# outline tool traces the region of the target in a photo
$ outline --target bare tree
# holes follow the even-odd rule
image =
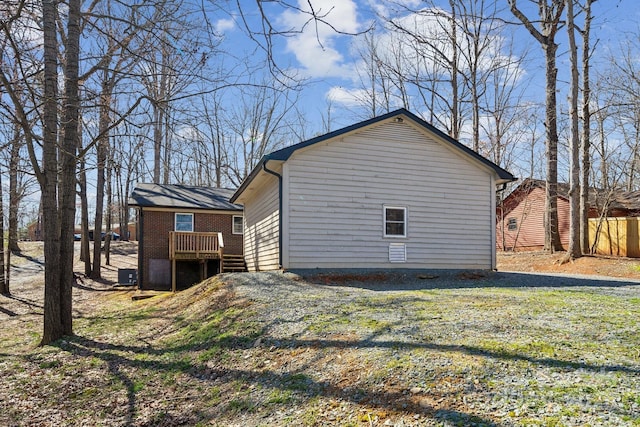
[[[81,226],[80,259],[84,264],[84,272],[85,276],[91,275],[92,267],[90,254],[89,231],[89,216],[87,184],[87,168],[86,155],[81,154],[78,158],[78,197],[80,198],[81,210]],[[79,129],[78,134],[78,146],[77,150],[80,151],[83,149],[83,134]],[[82,116],[79,118],[80,126],[82,126]]]
[[[3,200],[2,173],[0,173],[0,294],[5,295],[10,295],[10,284],[8,279],[5,274],[5,264],[4,223]]]
[[[297,112],[294,108],[295,100],[289,99],[286,92],[281,88],[273,88],[271,82],[264,82],[253,87],[245,88],[241,102],[237,108],[232,109],[225,122],[226,127],[231,131],[231,146],[227,156],[229,163],[227,177],[230,183],[235,186],[239,185],[263,156],[270,151],[286,143],[285,136],[290,125],[289,114]]]
[[[118,161],[114,161],[114,168],[116,192],[117,194],[119,214],[118,215],[121,239],[128,240],[131,238],[129,228],[130,216],[128,204],[128,198],[134,184],[141,175],[140,171],[143,145],[142,137],[136,133],[136,129],[134,125],[130,123],[123,123],[123,128],[114,139],[115,143],[113,148],[114,152],[114,157],[118,157]]]
[[[546,198],[545,249],[551,251],[562,250],[558,224],[557,195],[557,180],[558,172],[557,168],[558,156],[557,105],[556,97],[557,75],[556,59],[557,45],[555,38],[561,24],[560,20],[565,6],[564,0],[537,0],[539,12],[540,31],[535,26],[534,21],[530,20],[518,7],[517,0],[508,0],[512,14],[518,19],[541,46],[545,54],[546,102],[546,118],[545,122],[546,130],[547,163],[546,180]]]
[[[487,81],[500,69],[504,67],[505,60],[511,62],[509,66],[514,67],[516,62],[509,58],[505,58],[495,49],[501,47],[496,41],[502,28],[502,20],[497,19],[497,3],[483,0],[451,2],[453,8],[459,8],[458,19],[461,30],[460,54],[463,58],[461,62],[464,69],[463,78],[470,94],[471,116],[472,147],[475,151],[479,151],[480,141],[480,127],[481,103],[487,89]]]
[[[581,245],[583,253],[588,253],[589,243],[589,194],[590,182],[589,177],[591,166],[591,112],[590,59],[592,54],[591,49],[590,40],[592,16],[592,4],[597,0],[585,0],[584,9],[584,26],[582,30],[582,116],[583,124],[582,129],[581,152],[581,170],[580,221]]]
[[[478,99],[480,112],[482,119],[478,124],[479,128],[477,132],[480,138],[477,149],[482,154],[488,157],[497,164],[509,170],[518,167],[517,163],[524,163],[524,155],[516,153],[519,145],[528,144],[523,138],[530,133],[535,136],[536,132],[531,127],[531,115],[536,106],[524,102],[524,95],[526,83],[522,78],[522,65],[528,53],[526,49],[520,53],[516,53],[513,38],[504,37],[512,42],[501,46],[505,53],[489,59],[490,63],[490,72],[479,83],[482,87],[483,96]],[[533,177],[532,171],[523,176]]]
[[[411,81],[420,92],[427,91],[419,96],[426,101],[427,106],[432,105],[432,118],[439,123],[439,127],[444,128],[451,137],[459,139],[463,121],[462,106],[464,97],[463,90],[463,82],[461,78],[459,29],[456,4],[455,0],[449,0],[449,9],[445,11],[431,2],[428,6],[417,10],[402,5],[403,17],[385,19],[389,28],[413,41],[418,56],[427,61],[420,68],[420,72],[432,71],[428,74],[419,76]],[[434,107],[439,103],[441,107]]]
[[[18,243],[18,216],[19,206],[22,195],[18,185],[19,177],[20,150],[22,145],[22,139],[20,127],[14,123],[13,126],[13,135],[10,147],[9,170],[9,228],[8,251],[15,253],[20,251]]]
[[[566,0],[567,16],[567,29],[569,44],[571,76],[569,102],[570,100],[570,137],[569,141],[570,153],[570,169],[569,192],[570,215],[569,242],[565,260],[572,260],[582,256],[580,233],[580,145],[578,101],[579,91],[578,50],[576,42],[575,31],[574,0]]]
[[[199,50],[200,45],[213,52],[214,46],[203,46],[203,41],[198,38],[197,34],[199,30],[193,16],[188,16],[189,11],[183,11],[184,4],[179,1],[174,4],[165,5],[167,17],[156,28],[157,35],[146,48],[147,50],[138,64],[138,75],[150,101],[152,110],[153,144],[153,183],[169,183],[171,168],[172,146],[175,125],[173,121],[178,97],[184,99],[196,95],[190,91],[195,82],[204,80],[200,73],[206,64],[209,53]]]
[[[61,262],[59,214],[57,205],[58,195],[57,191],[58,173],[57,145],[58,131],[58,51],[56,19],[58,2],[54,0],[42,0],[42,10],[43,18],[42,22],[44,51],[43,55],[44,69],[43,131],[42,157],[43,169],[38,175],[42,191],[44,246],[45,264],[58,268],[45,268],[44,329],[41,344],[48,344],[70,332],[63,323],[63,310],[70,306],[62,301],[63,291]]]
[[[384,53],[379,53],[379,39],[377,33],[372,31],[362,36],[363,43],[357,48],[360,59],[356,72],[362,92],[356,99],[359,105],[364,107],[365,118],[371,118],[390,111],[398,106],[409,108],[406,92],[407,86],[404,73],[399,70],[405,70],[404,64],[406,63],[405,52],[406,47],[399,38],[395,42],[385,41]]]
[[[65,95],[63,105],[63,114],[64,134],[59,152],[60,168],[59,192],[60,202],[60,226],[61,290],[60,304],[62,308],[62,320],[64,336],[72,334],[72,294],[74,251],[74,232],[76,197],[76,174],[79,118],[80,105],[79,92],[79,73],[81,0],[68,0],[67,9],[66,39],[64,61],[64,81]]]
[[[640,69],[637,62],[637,54],[635,46],[640,39],[640,35],[634,34],[629,36],[628,40],[622,41],[615,55],[610,58],[611,68],[607,73],[601,76],[600,83],[597,89],[611,95],[607,99],[606,108],[612,113],[610,117],[614,123],[617,132],[623,136],[624,147],[618,148],[624,157],[623,161],[628,160],[628,167],[622,172],[626,183],[625,187],[629,190],[638,188],[637,177],[640,167],[639,149],[640,139]],[[605,167],[607,174],[616,174],[611,168],[615,166],[611,161],[606,165],[601,165],[601,174],[605,174]],[[614,141],[608,141],[608,147],[603,147],[613,155]]]

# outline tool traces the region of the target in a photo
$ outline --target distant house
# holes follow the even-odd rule
[[[539,250],[544,248],[545,200],[546,200],[545,181],[533,179],[526,179],[515,188],[503,201],[498,207],[497,218],[496,247],[501,250],[516,251]],[[591,188],[589,194],[589,218],[607,218],[636,217],[640,215],[639,193],[614,190],[604,190]],[[558,183],[558,214],[560,239],[565,249],[568,247],[569,235],[569,186],[565,183]]]
[[[406,110],[401,109],[297,144],[265,155],[230,200],[243,204],[245,220],[244,251],[248,269],[252,271],[284,269],[387,269],[400,268],[423,269],[491,269],[495,267],[495,213],[496,191],[500,185],[515,180],[512,175]]]
[[[129,200],[129,206],[138,209],[138,220],[137,229],[139,238],[138,282],[141,289],[167,290],[183,288],[225,270],[224,261],[229,260],[229,267],[236,264],[236,257],[241,260],[242,251],[243,229],[242,207],[228,201],[233,191],[225,189],[178,185],[164,185],[143,183],[136,186]]]
[[[43,232],[43,228],[42,219],[40,215],[38,215],[38,219],[27,225],[27,229],[28,239],[31,241],[42,241],[44,237]]]
[[[138,237],[137,236],[136,222],[132,222],[127,225],[127,230],[121,230],[119,225],[113,228],[113,231],[119,235],[121,240],[136,241]]]

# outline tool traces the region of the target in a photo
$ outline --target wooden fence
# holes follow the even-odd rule
[[[636,217],[610,217],[608,218],[591,218],[589,221],[589,228],[590,246],[595,254],[640,258],[640,218]]]

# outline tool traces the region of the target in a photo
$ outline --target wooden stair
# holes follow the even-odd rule
[[[222,265],[222,273],[243,272],[247,271],[245,260],[243,255],[229,254],[223,254]]]

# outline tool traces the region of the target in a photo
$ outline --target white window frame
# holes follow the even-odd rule
[[[233,215],[232,218],[232,234],[237,235],[242,235],[244,230],[243,216],[239,215]],[[240,219],[240,223],[241,229],[239,233],[236,229],[236,219],[238,218]]]
[[[403,206],[390,206],[384,205],[383,208],[383,238],[406,238],[408,230],[408,212],[407,207]],[[393,210],[402,210],[404,214],[403,221],[403,225],[404,225],[403,229],[404,233],[402,235],[398,234],[387,234],[387,210]]]
[[[174,230],[178,232],[193,232],[194,230],[194,214],[192,213],[188,213],[176,212],[174,216]],[[190,229],[188,230],[183,230],[185,229],[179,230],[178,227],[178,218],[179,214],[181,216],[188,216],[191,218],[190,225]],[[186,224],[186,222],[182,222],[181,224]]]
[[[513,217],[509,217],[507,221],[507,230],[510,231],[516,231],[518,228],[517,218]]]

